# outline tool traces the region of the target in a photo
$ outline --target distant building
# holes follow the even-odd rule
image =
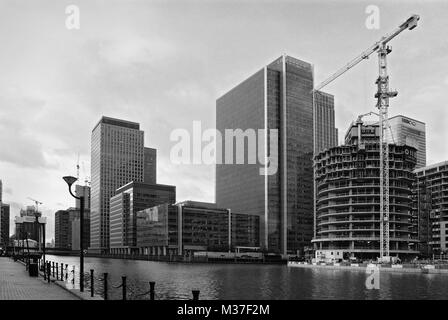
[[[233,211],[260,216],[261,222],[261,245],[266,251],[284,254],[292,254],[303,253],[313,237],[313,155],[316,145],[313,140],[316,125],[319,145],[333,144],[336,133],[332,123],[332,95],[323,94],[317,98],[316,111],[317,117],[314,117],[313,102],[313,65],[284,54],[217,99],[216,104],[216,129],[223,133],[228,129],[278,130],[278,150],[270,150],[265,152],[265,156],[274,155],[278,151],[278,171],[274,174],[265,176],[260,174],[260,164],[216,164],[216,202],[219,208],[229,208]],[[248,153],[247,143],[243,152]],[[224,160],[225,156],[224,149],[222,153]]]
[[[37,241],[42,240],[42,225],[46,224],[46,218],[41,216],[41,212],[36,211],[36,210],[33,206],[29,206],[26,210],[20,210],[20,216],[15,216],[15,234],[17,240],[24,239],[28,238]],[[37,223],[35,222],[37,217]]]
[[[448,241],[448,161],[444,161],[439,163],[424,167],[415,170],[416,178],[413,190],[413,214],[412,219],[413,225],[412,229],[413,235],[419,239],[418,248],[422,255],[430,257],[434,254],[448,253],[448,249],[447,245]]]
[[[259,249],[260,219],[258,215],[235,214],[228,209],[218,208],[216,204],[190,201],[186,201],[174,205],[164,204],[137,212],[137,245],[140,254],[153,255],[190,255],[197,251],[216,251],[227,252],[233,250],[238,246]]]
[[[92,131],[91,142],[91,225],[90,250],[98,252],[107,252],[109,248],[110,230],[109,220],[110,216],[110,198],[114,196],[117,189],[131,181],[143,182],[144,178],[144,133],[141,129],[138,123],[103,116]]]
[[[145,147],[144,150],[144,182],[147,183],[152,184],[156,184],[157,182],[157,150],[152,148]]]
[[[322,151],[327,149],[338,145],[338,131],[335,125],[334,96],[330,94],[316,90],[315,95],[314,123],[315,128],[314,133],[314,153],[316,154]]]
[[[90,187],[88,186],[76,185],[75,188],[75,194],[79,197],[83,196],[84,198],[84,209],[90,211],[91,202],[90,199]],[[75,204],[76,208],[79,209],[80,209],[80,200],[78,199],[76,199]]]
[[[71,223],[71,250],[80,250],[80,220],[79,216],[75,217]],[[86,250],[89,248],[90,244],[90,216],[88,215],[84,217],[83,238],[84,243],[83,244],[84,249]]]
[[[417,160],[416,169],[426,166],[426,130],[425,123],[402,115],[399,115],[389,118],[389,122],[391,129],[388,133],[387,137],[389,143],[394,143],[400,145],[406,145],[414,147],[417,149]]]
[[[70,219],[68,211],[64,210],[58,210],[55,214],[55,247],[59,249],[70,249],[69,236],[69,232],[71,228],[70,223]]]
[[[11,205],[0,202],[0,247],[4,247],[8,246],[9,242],[10,232],[9,230],[10,226],[10,206]]]
[[[176,202],[176,187],[174,186],[136,182],[130,182],[116,190],[116,195],[110,198],[110,253],[130,253],[137,250],[137,225],[136,216],[138,211],[161,204],[166,203],[171,204]]]
[[[362,259],[374,259],[380,255],[380,158],[379,129],[378,124],[366,125],[360,121],[352,124],[347,132],[344,145],[331,148],[321,152],[315,157],[315,172],[317,189],[316,232],[313,242],[317,253],[327,257],[335,252],[344,254],[338,258],[356,257]],[[390,169],[389,173],[390,181],[390,213],[389,217],[390,235],[390,255],[394,256],[409,257],[414,256],[418,253],[413,245],[416,241],[411,232],[411,210],[412,206],[411,191],[414,178],[413,172],[416,162],[416,149],[412,146],[389,144]]]

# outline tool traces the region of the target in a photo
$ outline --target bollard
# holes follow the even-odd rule
[[[122,300],[126,300],[126,276],[122,276]]]
[[[107,279],[108,273],[104,273],[103,276],[104,285],[103,283],[104,290],[104,300],[108,300],[108,284]]]
[[[94,271],[92,268],[90,271],[90,285],[91,297],[94,297]]]
[[[192,290],[193,298],[193,300],[199,300],[199,295],[200,291],[198,290]]]
[[[149,282],[150,286],[150,300],[155,300],[155,282]]]
[[[50,283],[51,269],[51,265],[49,261],[47,264],[47,279],[48,283]]]
[[[56,280],[59,280],[59,263],[56,263]]]
[[[43,270],[43,273],[44,281],[46,281],[46,265],[44,261],[43,266],[44,267],[40,270],[42,271]]]
[[[55,277],[55,264],[56,263],[52,262],[52,276]]]
[[[68,264],[65,264],[65,279],[67,282],[68,276]]]
[[[73,286],[75,283],[75,267],[73,264],[73,268],[72,273],[73,273],[72,282]]]

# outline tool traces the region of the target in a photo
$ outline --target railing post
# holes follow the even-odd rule
[[[56,263],[56,280],[59,280],[59,263]]]
[[[75,265],[73,265],[72,274],[73,272],[72,283],[74,286],[75,282]]]
[[[104,285],[103,283],[104,289],[104,300],[108,300],[108,283],[107,279],[108,273],[104,273],[103,276]]]
[[[92,269],[90,269],[90,285],[91,297],[94,297],[94,270]]]
[[[150,283],[149,281],[150,287],[150,300],[155,300],[155,282],[151,281]]]
[[[44,261],[43,266],[43,268],[42,267],[41,272],[43,270],[43,273],[44,281],[46,281],[46,271],[47,273],[46,268],[46,264]]]
[[[192,290],[193,298],[193,300],[199,300],[199,296],[200,292],[199,290]]]
[[[67,282],[68,276],[68,264],[65,264],[65,279]]]
[[[126,300],[126,276],[122,276],[122,300]]]
[[[52,265],[52,276],[55,277],[55,264],[53,260]]]

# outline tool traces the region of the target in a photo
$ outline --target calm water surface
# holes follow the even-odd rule
[[[316,269],[306,269],[275,265],[201,264],[174,263],[96,258],[85,258],[85,273],[93,268],[98,276],[105,272],[109,274],[109,287],[118,286],[121,282],[121,275],[127,276],[129,292],[142,293],[149,291],[149,281],[156,281],[156,299],[191,299],[191,290],[200,289],[200,299],[321,299],[448,299],[448,275],[380,273],[380,290],[367,290],[365,286],[366,274],[361,271],[351,271]],[[68,264],[70,270],[75,266],[76,274],[79,270],[79,257],[57,256],[48,255],[47,260]],[[119,298],[121,293],[120,289],[111,289],[110,298]]]

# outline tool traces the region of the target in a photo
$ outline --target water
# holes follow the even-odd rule
[[[129,296],[133,292],[137,294],[149,291],[149,281],[156,281],[156,299],[192,299],[191,290],[200,289],[200,299],[278,299],[282,300],[311,299],[448,299],[448,276],[432,274],[404,274],[383,272],[380,276],[380,290],[368,290],[365,286],[366,274],[361,271],[353,271],[300,268],[281,265],[202,264],[172,263],[145,261],[98,258],[85,258],[85,273],[94,268],[96,276],[100,276],[104,271],[109,273],[110,299],[117,299],[121,298],[121,289],[112,289],[121,283],[121,276],[126,275],[128,280]],[[49,255],[46,259],[69,265],[69,270],[75,265],[76,274],[79,270],[79,258],[75,257]]]

